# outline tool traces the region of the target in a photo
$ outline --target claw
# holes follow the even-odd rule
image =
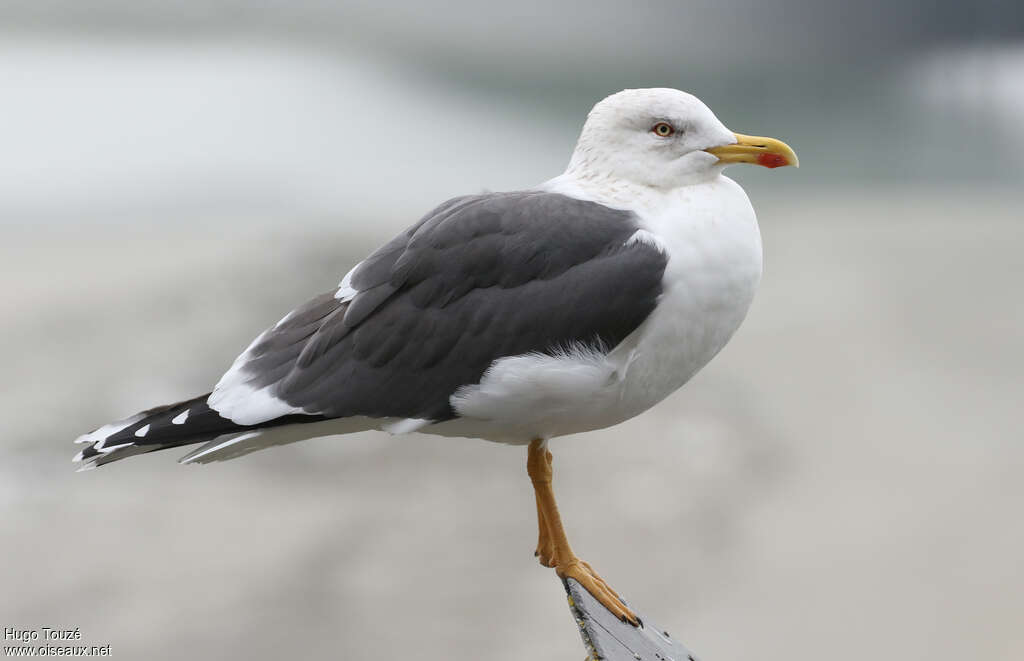
[[[560,577],[574,579],[618,619],[637,627],[641,626],[639,618],[633,613],[610,587],[584,562],[577,560],[572,560],[564,566],[556,567],[556,571]]]

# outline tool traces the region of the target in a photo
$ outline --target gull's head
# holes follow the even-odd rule
[[[577,177],[609,178],[649,187],[668,189],[710,179],[718,175],[724,166],[734,163],[752,163],[770,167],[798,164],[795,152],[784,143],[774,139],[737,134],[726,128],[705,104],[690,94],[675,89],[654,88],[624,90],[601,100],[589,113],[568,169]]]

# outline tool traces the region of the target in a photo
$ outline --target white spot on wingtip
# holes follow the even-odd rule
[[[146,436],[150,430],[151,424],[147,424],[135,431],[134,435],[141,438]],[[114,448],[109,448],[112,449]]]
[[[105,425],[89,433],[83,435],[74,440],[75,443],[93,443],[100,442],[100,447],[105,439],[140,420],[143,414],[136,414],[134,416]]]
[[[172,424],[180,425],[185,423],[190,413],[190,409],[185,409],[184,411],[175,417],[171,420]]]

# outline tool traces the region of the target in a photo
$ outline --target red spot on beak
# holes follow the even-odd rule
[[[788,160],[783,156],[778,154],[765,152],[758,155],[757,160],[759,165],[769,168],[775,168],[788,165]]]

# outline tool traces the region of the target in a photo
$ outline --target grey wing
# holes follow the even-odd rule
[[[646,319],[658,302],[667,256],[649,242],[628,240],[639,229],[631,213],[555,194],[534,191],[462,197],[447,202],[351,270],[337,291],[314,298],[264,333],[239,357],[209,398],[210,407],[240,424],[258,424],[284,415],[305,414],[331,418],[354,416],[409,418],[440,421],[456,417],[449,399],[461,386],[478,383],[489,366],[499,358],[534,352],[550,353],[579,343],[610,351]]]

